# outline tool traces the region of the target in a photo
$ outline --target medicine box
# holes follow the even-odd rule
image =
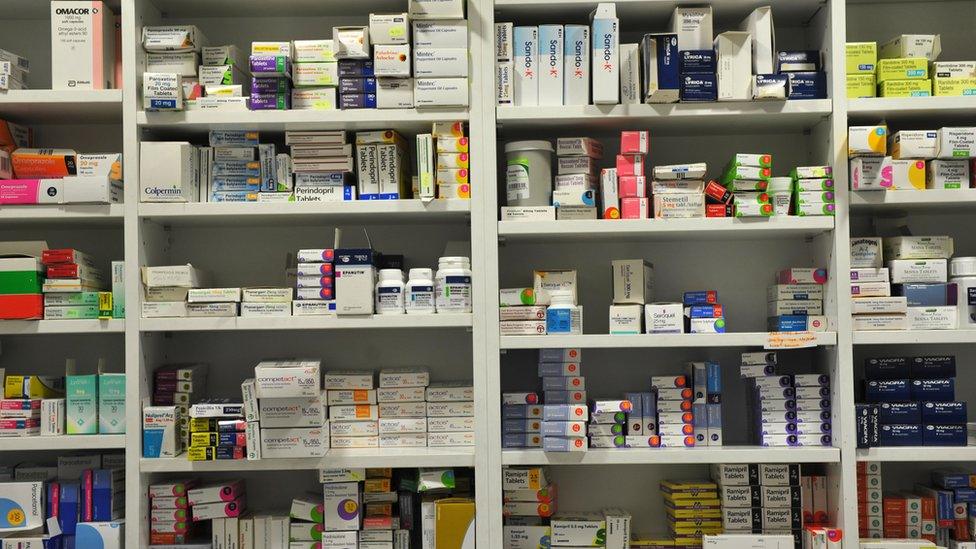
[[[255,384],[257,398],[317,397],[321,389],[320,380],[320,362],[313,360],[287,360],[285,361],[264,361],[255,366]]]
[[[54,1],[50,3],[51,11],[51,67],[52,73],[51,88],[56,89],[85,90],[108,89],[116,87],[114,66],[116,50],[116,36],[113,12],[101,1]]]

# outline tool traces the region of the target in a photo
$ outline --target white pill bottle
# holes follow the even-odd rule
[[[976,329],[976,257],[957,257],[950,260],[950,282],[957,284],[958,298],[957,302],[958,318],[958,329]]]
[[[435,277],[436,309],[438,313],[471,313],[473,309],[472,296],[472,275],[470,258],[458,256],[447,256],[439,258],[437,272]]]
[[[405,306],[407,314],[432,314],[436,312],[435,298],[435,294],[433,270],[429,268],[411,268],[409,271],[409,277],[406,287]]]
[[[376,315],[405,314],[403,272],[398,269],[381,269],[379,272],[379,281],[376,286],[375,297],[375,303]]]

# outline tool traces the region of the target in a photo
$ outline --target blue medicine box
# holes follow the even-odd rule
[[[694,73],[716,73],[716,56],[714,50],[684,50],[680,52],[680,72],[682,75]]]
[[[927,402],[919,403],[922,422],[932,424],[965,424],[968,418],[966,402],[952,401],[941,402],[933,401]]]
[[[910,378],[915,379],[949,378],[956,376],[956,361],[955,356],[949,355],[937,355],[935,356],[922,356],[912,358],[910,366]]]
[[[702,102],[717,101],[717,79],[715,74],[699,73],[695,74],[683,74],[681,78],[680,97],[681,101],[694,102]]]
[[[865,397],[867,401],[872,403],[889,402],[902,402],[911,400],[910,380],[906,379],[901,379],[897,380],[871,380],[866,382],[865,387]]]
[[[909,284],[892,284],[892,295],[907,297],[908,306],[932,307],[939,306],[955,306],[957,302],[957,285],[953,283],[913,283]]]
[[[923,445],[928,446],[967,446],[967,429],[965,424],[926,424],[923,428]],[[972,502],[976,501],[976,490],[967,487],[955,489],[958,493],[961,489],[966,492],[963,494],[956,493],[955,502]]]
[[[787,72],[788,80],[787,98],[792,100],[801,99],[826,99],[826,75],[822,72]]]
[[[890,425],[881,425],[880,430],[879,445],[883,447],[888,446],[921,446],[923,443],[922,430],[922,426],[918,424],[892,424]]]
[[[955,382],[954,378],[940,378],[936,379],[912,380],[911,385],[911,400],[926,402],[931,401],[951,401],[955,399],[954,386]]]
[[[866,359],[864,365],[864,378],[870,380],[884,380],[905,379],[910,378],[909,358],[905,357],[879,357]]]
[[[914,424],[922,422],[921,404],[916,402],[884,402],[879,405],[879,421],[883,424]]]

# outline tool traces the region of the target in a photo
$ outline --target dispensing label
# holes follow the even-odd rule
[[[778,349],[791,349],[816,347],[817,343],[816,334],[809,332],[771,332],[767,334],[766,342],[763,348],[767,350]]]
[[[507,197],[509,201],[524,199],[530,198],[530,193],[529,162],[527,158],[515,158],[508,161],[506,179]]]

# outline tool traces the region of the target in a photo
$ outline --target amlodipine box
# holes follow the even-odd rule
[[[283,361],[264,361],[255,366],[255,381],[256,393],[259,399],[268,398],[299,397],[315,397],[319,395],[321,389],[320,382],[320,362],[316,360],[287,360]]]

